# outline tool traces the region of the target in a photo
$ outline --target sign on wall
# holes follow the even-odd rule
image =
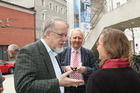
[[[91,13],[91,7],[92,1],[90,0],[80,0],[80,7],[81,5],[80,10],[80,27],[82,30],[87,32],[90,31],[90,27]]]
[[[74,28],[79,28],[79,11],[80,7],[79,4],[79,0],[74,0]]]

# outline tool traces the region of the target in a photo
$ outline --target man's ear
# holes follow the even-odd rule
[[[46,31],[46,37],[49,38],[50,38],[51,31],[50,33],[50,31]]]
[[[9,50],[8,56],[11,60],[13,56],[13,51],[11,50]]]

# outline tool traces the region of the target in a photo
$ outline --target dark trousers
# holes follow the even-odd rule
[[[69,87],[70,93],[85,93],[86,87],[85,89],[85,85],[81,85],[83,86],[73,87]]]

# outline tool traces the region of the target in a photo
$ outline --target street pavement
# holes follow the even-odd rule
[[[14,87],[14,83],[13,74],[4,74],[6,75],[2,75],[6,78],[5,81],[3,83],[4,91],[1,93],[16,93]]]

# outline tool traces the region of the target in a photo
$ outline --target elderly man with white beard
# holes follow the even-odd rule
[[[72,70],[62,74],[63,72],[59,63],[56,59],[55,57],[58,51],[61,52],[63,46],[65,41],[66,41],[66,38],[68,30],[68,25],[63,19],[59,18],[52,18],[54,19],[49,19],[45,24],[44,32],[43,37],[39,40],[31,44],[24,46],[20,51],[16,61],[14,77],[15,87],[17,93],[70,93],[68,88],[65,87],[74,86],[78,86],[79,84],[84,82],[83,80],[79,80],[73,79],[68,78],[67,76],[75,72],[72,71]]]

